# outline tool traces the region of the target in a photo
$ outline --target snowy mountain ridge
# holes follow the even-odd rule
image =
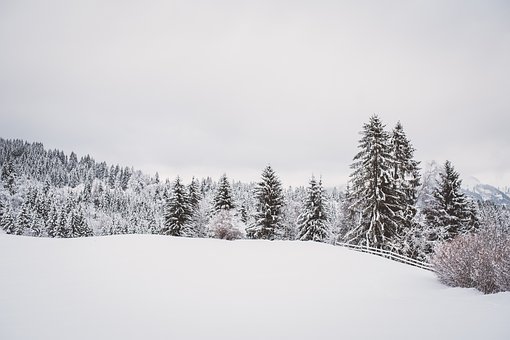
[[[496,204],[501,205],[505,205],[510,206],[510,196],[501,190],[491,185],[483,183],[475,177],[469,176],[462,181],[462,185],[464,193],[470,197],[475,200],[484,201],[490,201]]]
[[[475,201],[490,201],[498,205],[503,205],[510,206],[510,192],[506,193],[503,191],[492,185],[483,183],[477,177],[466,175],[468,176],[461,176],[462,182],[461,184],[463,192],[469,197]],[[435,161],[422,162],[421,180],[422,184],[420,191],[424,191],[431,194],[439,179],[439,175],[443,166]]]

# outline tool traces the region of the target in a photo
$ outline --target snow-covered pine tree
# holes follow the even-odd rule
[[[246,224],[248,221],[248,213],[246,208],[246,204],[243,203],[240,208],[239,210],[240,220],[244,223]]]
[[[266,239],[271,240],[278,239],[280,236],[282,224],[281,220],[282,216],[283,200],[283,195],[281,183],[271,166],[267,166],[262,173],[262,181],[258,183],[255,192],[256,205],[255,224],[247,229],[247,236],[251,238]]]
[[[59,214],[58,221],[57,225],[55,226],[54,233],[54,237],[59,238],[67,238],[72,237],[71,231],[70,228],[68,221],[68,214],[65,207],[61,207]]]
[[[3,201],[1,195],[0,198],[0,226],[1,226],[3,215],[4,215],[6,211],[6,207]]]
[[[42,220],[41,219],[34,216],[31,223],[30,227],[27,230],[27,234],[30,236],[39,237],[43,235],[44,229],[44,224]]]
[[[406,207],[406,218],[411,220],[416,212],[415,206],[417,198],[417,192],[420,185],[420,173],[419,162],[414,159],[414,152],[415,150],[403,131],[402,123],[398,122],[392,133],[391,141],[391,145],[393,160],[393,169],[392,173],[394,181],[394,184],[397,188],[404,196]]]
[[[359,143],[359,153],[354,157],[354,161],[350,168],[354,170],[350,177],[349,187],[350,187],[349,199],[351,203],[349,207],[350,213],[356,219],[352,222],[352,227],[345,236],[345,241],[354,244],[394,250],[392,245],[397,243],[398,232],[403,220],[402,208],[399,201],[401,194],[396,191],[391,173],[393,169],[393,158],[389,141],[390,135],[384,130],[384,126],[378,116],[374,115],[370,118],[369,122],[363,126],[362,137]]]
[[[83,190],[81,194],[81,199],[86,202],[90,202],[92,194],[92,181],[88,180],[85,183]]]
[[[307,195],[306,188],[300,186],[295,188],[289,187],[283,191],[283,197],[281,225],[279,236],[282,240],[296,240],[299,236],[299,232],[297,224],[298,218],[302,211],[305,200]]]
[[[420,232],[419,225],[415,220],[416,211],[417,192],[420,185],[420,175],[419,162],[414,159],[414,150],[404,131],[402,124],[398,122],[392,132],[390,141],[393,160],[393,165],[392,174],[395,191],[399,196],[399,204],[402,214],[402,223],[397,231],[397,237],[394,239],[398,242],[392,245],[392,248],[404,254],[411,256],[416,255],[416,250],[417,246],[415,240],[416,235]]]
[[[18,230],[15,219],[13,216],[13,212],[11,208],[6,206],[3,213],[2,217],[0,221],[0,228],[4,230],[7,234],[14,234],[21,235],[23,232],[23,230],[19,231]]]
[[[328,222],[328,216],[326,212],[325,198],[324,200],[325,193],[322,186],[322,181],[317,182],[313,176],[312,176],[307,189],[307,197],[304,205],[304,209],[298,218],[299,239],[303,241],[311,240],[312,241],[324,242],[328,240],[330,232]]]
[[[59,225],[59,214],[57,209],[55,205],[53,205],[48,216],[48,218],[46,222],[46,227],[47,233],[49,237],[57,237],[57,232]]]
[[[231,186],[225,173],[220,179],[218,184],[218,188],[214,197],[213,204],[213,209],[216,213],[222,210],[230,210],[235,207],[232,196],[232,191]]]
[[[456,172],[450,161],[446,161],[442,172],[440,172],[440,179],[433,193],[433,199],[429,206],[424,207],[423,212],[425,216],[425,220],[429,227],[432,231],[429,236],[429,241],[435,243],[452,239],[459,234],[467,233],[474,230],[477,226],[477,221],[473,206],[461,190],[461,183],[458,172]]]
[[[188,187],[188,191],[189,201],[190,207],[193,213],[196,209],[198,209],[199,203],[202,198],[202,194],[200,190],[200,185],[198,180],[193,177]]]
[[[70,232],[71,237],[86,237],[94,235],[93,234],[92,230],[88,225],[83,214],[83,211],[79,208],[74,208],[71,212],[69,216],[69,220],[68,220]]]
[[[161,231],[162,234],[174,236],[184,236],[186,232],[190,218],[190,210],[188,194],[185,186],[181,182],[178,176],[173,185],[170,196],[167,200],[164,211],[164,225]]]
[[[11,195],[13,195],[15,190],[16,175],[12,158],[8,155],[7,156],[7,157],[3,164],[1,173],[0,174],[0,178],[3,183],[4,186]]]
[[[194,237],[201,237],[205,236],[205,226],[203,213],[201,209],[203,205],[201,203],[203,196],[200,190],[200,185],[198,180],[193,177],[191,182],[188,186],[188,193],[190,213],[189,229],[188,227],[185,236]]]
[[[21,210],[18,215],[17,218],[16,222],[17,228],[17,233],[15,234],[21,235],[25,233],[25,230],[29,230],[32,225],[33,221],[33,216],[31,212],[30,203],[29,205],[28,201],[24,201],[22,205]]]

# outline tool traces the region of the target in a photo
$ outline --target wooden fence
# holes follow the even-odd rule
[[[386,250],[372,247],[355,245],[351,244],[336,242],[335,245],[345,247],[354,250],[371,254],[380,256],[399,262],[417,267],[425,270],[434,271],[434,269],[432,265],[428,263],[419,261],[396,253]]]

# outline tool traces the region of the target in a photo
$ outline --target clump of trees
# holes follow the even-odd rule
[[[459,176],[450,161],[446,161],[437,176],[426,177],[427,182],[422,185],[419,166],[419,162],[414,159],[414,148],[405,133],[402,125],[399,121],[391,132],[385,131],[385,126],[378,116],[374,115],[363,127],[357,153],[351,166],[353,170],[345,196],[343,222],[347,226],[342,228],[338,239],[351,244],[384,249],[427,262],[434,251],[435,246],[458,235],[475,231],[478,226],[477,213],[473,202],[468,199],[462,191]]]
[[[357,153],[351,166],[353,171],[350,177],[349,186],[346,196],[346,223],[351,225],[342,236],[343,240],[348,243],[385,249],[402,253],[406,253],[411,246],[405,242],[406,236],[413,226],[413,221],[416,211],[414,205],[416,201],[416,192],[420,182],[418,162],[413,159],[414,149],[404,133],[402,125],[398,123],[392,133],[387,132],[384,125],[378,116],[374,115],[363,127]]]

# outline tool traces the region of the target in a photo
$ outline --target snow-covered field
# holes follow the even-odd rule
[[[139,235],[74,239],[52,239],[21,237],[0,234],[0,339],[63,339],[223,339],[510,339],[510,293],[485,296],[471,289],[449,288],[441,285],[432,273],[378,257],[328,245],[304,242],[228,241]]]

